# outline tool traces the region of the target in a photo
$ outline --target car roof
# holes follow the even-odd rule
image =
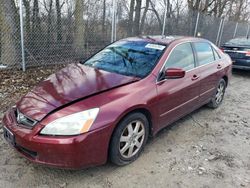
[[[246,37],[238,37],[236,38],[230,39],[230,40],[226,42],[221,46],[226,46],[224,47],[229,46],[229,47],[232,46],[236,46],[241,47],[250,46],[250,39]]]
[[[200,40],[204,40],[206,39],[192,37],[184,36],[179,36],[175,35],[171,36],[153,35],[149,35],[145,36],[133,37],[123,39],[121,40],[130,41],[143,41],[155,43],[163,44],[167,45],[174,41],[178,40],[182,41],[183,40],[193,40],[195,41]]]

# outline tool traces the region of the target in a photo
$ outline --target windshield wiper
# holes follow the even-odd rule
[[[123,58],[130,62],[131,66],[133,62],[134,63],[135,62],[133,58],[129,57],[128,56],[126,53],[121,52],[114,48],[108,48],[111,50],[122,57]]]

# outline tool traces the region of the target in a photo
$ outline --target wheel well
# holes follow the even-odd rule
[[[224,81],[225,79],[226,85],[227,87],[228,85],[228,77],[227,76],[223,76]]]
[[[128,112],[123,116],[122,117],[116,125],[118,125],[124,118],[130,114],[138,112],[144,114],[146,117],[149,123],[149,136],[152,136],[153,135],[152,126],[152,121],[151,117],[152,118],[151,114],[147,109],[143,108],[139,108],[135,109],[131,111]],[[115,127],[112,134],[112,136],[115,130],[117,128]]]
[[[123,116],[117,124],[119,124],[119,122],[121,122],[127,115],[138,112],[141,113],[146,116],[147,119],[149,123],[149,136],[152,136],[153,135],[152,126],[152,116],[149,110],[148,110],[144,108],[138,108],[136,109],[135,109],[131,111],[130,111]]]
[[[139,109],[135,109],[131,111],[130,111],[123,116],[119,121],[117,124],[119,124],[127,115],[138,112],[144,114],[146,117],[149,123],[149,136],[153,136],[152,125],[152,121],[151,117],[152,118],[151,114],[147,109],[143,108],[137,108]],[[112,133],[111,137],[109,141],[108,152],[108,159],[110,156],[109,157],[110,152],[110,145],[113,134],[116,128],[117,127],[115,127]]]
[[[152,136],[153,135],[152,126],[152,115],[151,114],[147,109],[143,108],[140,108],[136,109],[132,111],[131,111],[124,116],[124,117],[128,115],[129,114],[137,112],[139,112],[145,115],[149,123],[149,135]]]

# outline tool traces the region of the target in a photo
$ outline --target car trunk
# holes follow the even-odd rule
[[[222,50],[226,53],[233,59],[250,59],[250,47],[244,46],[228,46],[224,45],[226,46],[222,46]]]

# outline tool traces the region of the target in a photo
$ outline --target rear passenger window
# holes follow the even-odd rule
[[[194,68],[195,64],[193,51],[190,43],[183,43],[185,44],[181,44],[174,48],[174,49],[171,53],[167,61],[165,69],[166,68],[181,68],[187,71],[193,68]]]
[[[214,55],[212,48],[210,44],[205,42],[196,42],[198,43],[194,43],[194,47],[197,53],[197,56],[199,65],[203,65],[213,62],[215,60]]]
[[[213,47],[213,49],[215,60],[217,60],[221,59],[220,55],[218,54],[217,49],[216,51]]]

